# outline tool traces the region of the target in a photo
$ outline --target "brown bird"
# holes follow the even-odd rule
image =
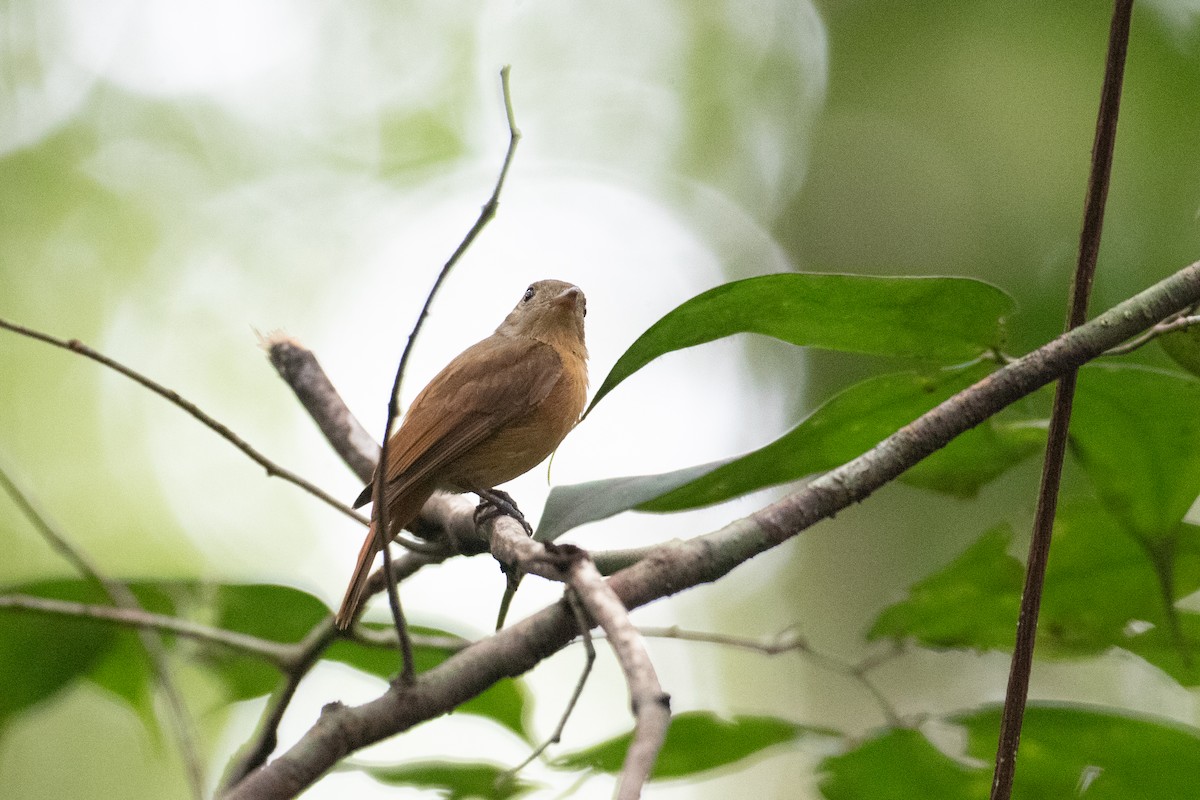
[[[561,281],[545,280],[530,285],[517,305],[492,335],[472,346],[451,361],[415,398],[401,425],[389,440],[384,487],[391,537],[413,521],[435,490],[492,494],[494,487],[527,472],[547,457],[577,423],[585,405],[588,385],[584,337],[585,297],[578,287]],[[350,585],[335,619],[336,627],[345,630],[355,618],[379,545],[373,524],[362,546]],[[374,481],[358,497],[356,508],[371,500]]]

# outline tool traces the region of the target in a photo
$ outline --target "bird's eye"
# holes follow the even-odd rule
[[[585,318],[587,315],[587,310],[586,303],[583,308],[583,310],[582,314]]]
[[[527,289],[522,298],[522,302],[527,302],[533,298],[535,294],[534,288],[532,286]]]

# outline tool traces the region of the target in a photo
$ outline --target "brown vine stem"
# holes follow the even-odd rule
[[[1061,375],[1056,388],[1043,471],[1027,564],[1014,648],[1000,728],[990,800],[1010,799],[1032,665],[1037,625],[1066,448],[1077,373],[1072,369]],[[1115,0],[1111,23],[1107,56],[1086,196],[1077,265],[1071,288],[1066,329],[1070,331],[1084,324],[1086,317],[1101,239],[1105,206],[1109,184],[1132,11],[1133,0]]]

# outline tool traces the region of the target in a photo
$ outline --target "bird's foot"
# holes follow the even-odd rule
[[[483,524],[501,514],[508,516],[519,522],[529,536],[533,537],[533,530],[511,496],[505,492],[494,489],[476,490],[482,502],[477,506],[474,516],[475,525]]]

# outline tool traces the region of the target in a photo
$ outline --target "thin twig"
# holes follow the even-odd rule
[[[1188,315],[1182,313],[1169,320],[1165,320],[1139,336],[1123,344],[1106,351],[1105,356],[1121,356],[1133,352],[1151,341],[1166,334],[1186,329],[1200,323],[1200,315]]]
[[[781,545],[817,523],[866,498],[919,461],[998,412],[1181,309],[1200,301],[1200,265],[1198,261],[1001,369],[939,405],[861,455],[764,508],[717,531],[687,541],[667,543],[607,581],[628,610],[704,583],[717,581],[753,557]],[[391,687],[379,698],[357,707],[334,705],[289,750],[250,775],[229,793],[225,800],[281,800],[299,795],[348,753],[407,730],[443,714],[502,679],[522,674],[573,641],[577,629],[569,610],[556,603],[467,648],[426,673],[415,687]],[[491,526],[509,524],[513,542],[526,538],[518,523],[500,516]]]
[[[550,745],[559,743],[568,721],[583,691],[594,665],[596,653],[591,632],[592,623],[588,620],[587,615],[576,593],[568,588],[565,594],[565,600],[570,606],[578,627],[580,638],[585,650],[585,661],[583,669],[563,712],[553,732],[519,764],[504,772],[497,780],[498,787],[515,776],[544,752]]]
[[[990,800],[1010,799],[1033,659],[1037,625],[1066,449],[1077,373],[1072,369],[1061,376],[1056,387],[1041,484],[1030,545],[1014,647],[999,734]],[[1115,141],[1133,0],[1115,0],[1110,29],[1106,62],[1084,210],[1077,265],[1070,291],[1066,330],[1078,329],[1085,321],[1099,251]]]
[[[387,452],[393,424],[399,417],[399,394],[409,359],[417,338],[430,311],[434,298],[451,271],[490,220],[495,216],[501,192],[520,138],[520,133],[515,124],[509,80],[510,66],[505,66],[500,73],[510,140],[498,179],[488,200],[482,208],[479,216],[440,271],[425,300],[407,340],[399,362],[389,397],[383,444],[380,451],[380,467],[375,471],[374,512],[377,523],[376,533],[387,579],[386,587],[403,659],[403,665],[400,679],[403,684],[411,684],[415,678],[411,647],[397,589],[392,574],[391,559],[387,544],[389,531],[387,516],[389,512],[386,490]]]
[[[629,618],[628,610],[584,550],[574,546],[546,544],[529,538],[520,523],[511,517],[501,516],[486,524],[492,535],[492,554],[502,563],[545,578],[566,583],[582,605],[588,616],[601,627],[615,654],[626,678],[635,725],[633,738],[628,749],[615,796],[620,799],[638,797],[652,770],[670,724],[670,698],[660,685],[643,638]]]
[[[847,677],[862,685],[869,692],[890,726],[901,727],[905,722],[891,703],[869,677],[870,672],[897,656],[902,650],[898,646],[853,663],[813,648],[806,639],[798,635],[790,628],[773,637],[764,639],[725,634],[693,631],[681,629],[676,626],[666,627],[642,627],[638,628],[646,638],[665,638],[691,642],[706,643],[748,650],[770,656],[793,652],[802,654],[826,670]]]
[[[83,575],[98,585],[115,605],[132,612],[146,613],[134,594],[125,584],[107,577],[84,552],[72,544],[37,505],[30,494],[17,485],[7,470],[0,464],[0,483],[24,515],[48,543]],[[198,800],[204,795],[204,770],[191,719],[182,695],[171,674],[166,649],[162,641],[154,631],[142,628],[138,634],[157,682],[170,711],[169,715],[179,747],[193,796]]]
[[[404,376],[408,361],[417,337],[429,313],[433,300],[449,273],[497,212],[501,192],[522,135],[516,125],[510,87],[511,65],[505,65],[500,72],[502,91],[510,138],[500,172],[491,195],[483,206],[477,219],[442,268],[428,294],[407,341],[400,360],[392,396],[397,395]]]
[[[271,460],[234,433],[226,426],[174,391],[121,363],[89,347],[76,339],[66,340],[0,318],[0,328],[82,355],[123,375],[169,401],[186,412],[230,443],[263,468],[269,477],[278,477],[304,490],[333,508],[365,525],[368,521],[351,508],[315,485]]]
[[[393,627],[375,629],[358,624],[353,630],[349,638],[359,644],[366,646],[395,650],[398,646]],[[443,650],[449,652],[457,652],[472,644],[471,640],[451,634],[422,634],[409,632],[414,646]]]
[[[171,633],[200,642],[219,646],[264,659],[281,668],[293,658],[294,646],[288,645],[238,632],[209,626],[167,615],[158,614],[139,608],[106,606],[21,594],[0,595],[0,608],[85,618],[130,627]]]
[[[275,339],[268,351],[272,362],[335,449],[364,482],[370,482],[380,460],[374,442],[368,446],[362,436],[356,434],[361,428],[319,366],[308,351],[290,353]],[[332,626],[328,620],[307,638],[295,665],[273,695],[254,735],[228,770],[223,785],[228,791],[265,762],[277,745],[277,728],[300,681],[332,641]],[[476,535],[472,514],[446,495],[437,494],[426,504],[419,521],[441,531],[460,552],[465,552],[465,544]],[[439,562],[450,554],[444,550],[438,553],[408,553],[392,566],[390,577],[384,578],[382,569],[369,578],[367,594],[371,596],[385,586],[391,586],[428,564]],[[514,123],[506,69],[502,74],[510,142],[501,173],[488,205],[494,215],[499,193],[511,162],[519,134]],[[468,235],[472,240],[483,226],[477,222]],[[452,260],[457,261],[465,247],[461,245]],[[389,419],[385,434],[385,442],[393,421]],[[303,365],[310,357],[313,364]],[[394,385],[393,398],[399,393]],[[295,350],[303,350],[292,341]]]

